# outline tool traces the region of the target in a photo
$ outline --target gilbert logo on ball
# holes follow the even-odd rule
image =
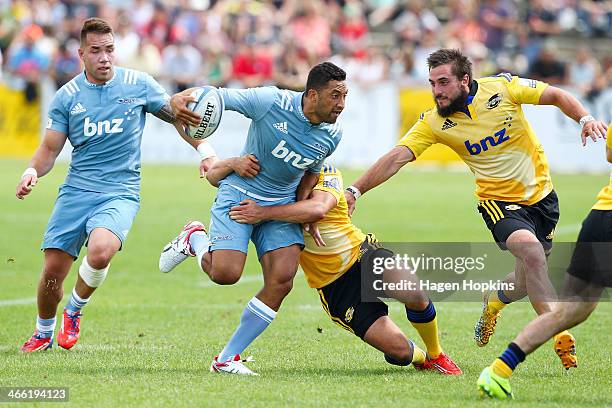
[[[200,122],[197,126],[189,126],[187,130],[187,134],[194,139],[205,139],[211,136],[219,126],[224,108],[224,102],[216,88],[211,86],[205,86],[199,88],[191,94],[196,100],[188,104],[186,107],[196,113],[202,118]]]

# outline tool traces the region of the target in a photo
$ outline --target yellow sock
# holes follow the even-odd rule
[[[563,330],[565,331],[559,333],[554,336],[554,340],[556,341],[558,337],[558,336],[565,335],[565,334],[570,335],[568,331],[567,330]]]
[[[499,358],[497,358],[491,365],[490,367],[493,372],[498,375],[504,378],[508,378],[512,375],[513,371],[504,361]]]
[[[437,316],[432,321],[425,323],[417,323],[411,322],[412,326],[417,330],[425,345],[427,350],[427,355],[431,358],[437,358],[442,351],[438,337]]]
[[[426,356],[425,352],[420,348],[413,343],[413,354],[412,363],[415,364],[422,364],[425,362]]]
[[[497,312],[501,311],[504,307],[508,305],[508,303],[504,303],[499,299],[497,290],[494,290],[489,294],[487,306],[491,311]]]

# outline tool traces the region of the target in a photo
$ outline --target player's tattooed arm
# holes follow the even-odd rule
[[[167,101],[157,112],[153,113],[153,115],[164,121],[168,123],[174,124],[175,123],[177,119],[171,107],[170,102],[171,101]]]

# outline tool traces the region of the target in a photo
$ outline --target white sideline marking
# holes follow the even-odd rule
[[[0,300],[0,307],[5,307],[17,305],[26,305],[34,303],[36,303],[36,299],[37,298],[34,297],[30,298],[15,299],[9,300]]]

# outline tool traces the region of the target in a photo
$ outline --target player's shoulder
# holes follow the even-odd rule
[[[332,139],[335,140],[339,141],[341,139],[343,130],[340,122],[336,121],[335,123],[322,123],[319,127],[322,131],[327,132]]]
[[[274,104],[279,108],[290,112],[294,112],[294,102],[296,97],[302,93],[285,89],[281,89],[276,87],[268,87],[274,89],[270,90],[274,92]]]
[[[507,85],[511,83],[515,80],[516,76],[515,76],[510,73],[506,72],[502,72],[491,76],[484,77],[477,79],[478,84],[492,84]]]
[[[115,78],[118,82],[124,86],[137,85],[144,85],[148,82],[153,80],[152,76],[145,72],[134,69],[119,66],[115,66]]]
[[[56,91],[56,96],[61,99],[70,99],[80,93],[83,88],[85,84],[84,78],[84,74],[80,73],[62,86]]]

